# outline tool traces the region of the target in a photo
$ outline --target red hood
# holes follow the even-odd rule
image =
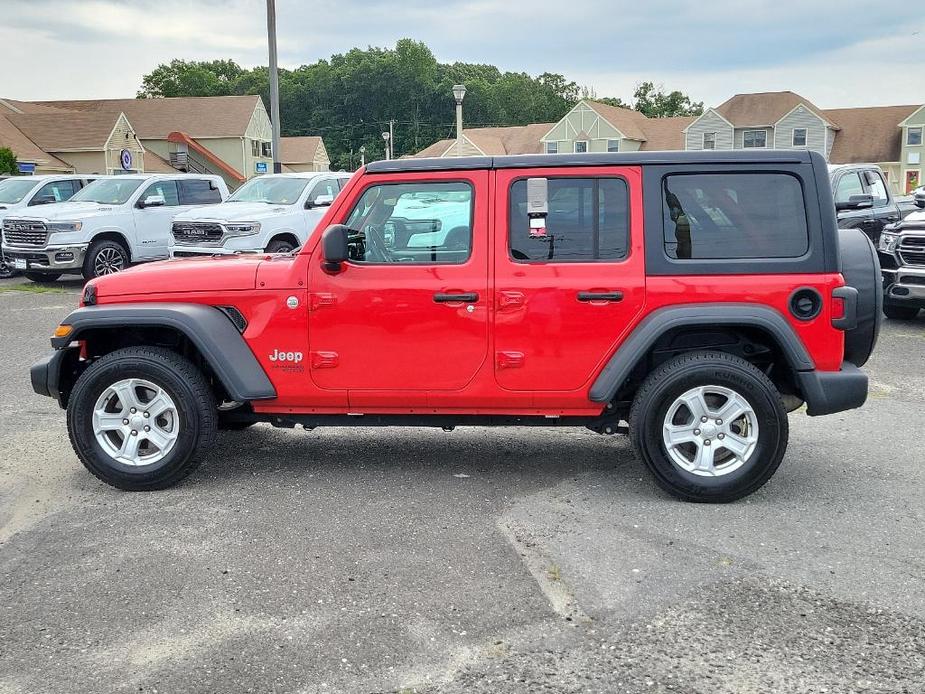
[[[233,256],[176,259],[139,265],[123,272],[98,278],[92,281],[101,299],[114,296],[143,294],[180,293],[231,290],[249,290],[255,288],[258,267],[266,258],[262,255],[237,255]]]

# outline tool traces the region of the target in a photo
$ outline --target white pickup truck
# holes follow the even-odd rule
[[[286,253],[302,245],[315,228],[325,212],[352,174],[333,172],[309,172],[265,175],[253,179],[236,190],[225,203],[205,209],[197,209],[179,215],[174,219],[170,257],[187,257],[205,255],[249,253]]]
[[[172,220],[176,215],[199,206],[218,204],[228,196],[228,189],[223,179],[218,176],[179,174],[125,175],[98,178],[74,195],[70,200],[11,215],[3,220],[3,253],[15,268],[34,281],[54,281],[63,274],[81,274],[87,279],[120,271],[133,263],[167,259]]]
[[[67,201],[92,180],[93,176],[61,174],[55,175],[22,176],[0,179],[0,229],[3,219],[31,207]],[[12,263],[8,264],[4,256],[0,252],[0,278],[10,277],[15,271]]]

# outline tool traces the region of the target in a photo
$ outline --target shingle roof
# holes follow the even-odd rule
[[[146,150],[144,154],[144,169],[146,173],[177,173],[177,169],[171,166],[169,162],[150,150]]]
[[[521,126],[495,127],[464,129],[464,136],[483,152],[487,155],[508,155],[538,153],[542,152],[541,138],[555,125],[548,122]],[[413,155],[414,158],[439,157],[455,142],[455,138],[447,138],[439,141]]]
[[[782,91],[747,94],[738,94],[732,97],[722,104],[714,109],[736,127],[767,126],[773,125],[801,103],[817,115],[831,122],[831,118],[826,117],[822,111],[807,99],[791,91]]]
[[[645,139],[640,148],[644,151],[684,150],[684,135],[683,130],[697,118],[689,115],[680,117],[654,118],[646,120],[643,124]]]
[[[5,116],[8,120],[44,151],[60,151],[90,149],[101,149],[105,147],[121,113],[31,113]]]
[[[644,129],[644,122],[649,120],[643,113],[631,109],[613,106],[599,102],[585,100],[584,102],[602,117],[619,130],[626,138],[643,141],[647,138]]]
[[[12,150],[19,161],[46,163],[50,166],[72,171],[72,166],[44,151],[18,128],[5,115],[0,115],[0,147],[6,147]]]
[[[170,132],[181,131],[194,138],[225,137],[242,137],[261,98],[255,95],[243,96],[187,97],[152,99],[120,99],[30,102],[34,105],[72,111],[114,113],[125,113],[140,139],[166,139]]]
[[[834,164],[849,163],[864,163],[895,162],[901,160],[902,129],[897,125],[922,106],[920,105],[830,109],[825,111],[826,118],[839,124],[840,129],[836,136],[830,156],[830,162]]]
[[[321,137],[313,136],[300,136],[298,137],[284,137],[280,138],[280,162],[284,164],[301,164],[314,162],[318,153],[319,146],[323,145]]]
[[[44,113],[67,113],[66,110],[29,102],[20,101],[11,99],[0,98],[0,113],[5,114]]]

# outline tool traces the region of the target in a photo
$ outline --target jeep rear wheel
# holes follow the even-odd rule
[[[768,481],[780,464],[787,446],[788,420],[781,397],[772,382],[757,368],[742,358],[719,352],[698,352],[679,356],[665,363],[649,376],[636,394],[630,416],[630,434],[637,452],[662,488],[680,499],[698,502],[730,502],[752,493]]]
[[[82,270],[83,277],[87,280],[106,275],[120,272],[129,267],[129,255],[126,249],[119,243],[115,241],[104,239],[92,243],[85,258]]]
[[[102,481],[120,489],[132,491],[163,489],[177,483],[191,473],[199,464],[199,455],[210,447],[215,437],[217,417],[213,396],[201,372],[188,360],[166,349],[151,347],[132,347],[113,352],[94,362],[79,378],[68,402],[67,423],[72,446],[85,467]]]

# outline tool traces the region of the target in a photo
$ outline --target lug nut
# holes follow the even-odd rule
[[[711,440],[709,439],[705,439],[704,444],[708,446],[711,445]]]
[[[708,419],[706,416],[702,416],[701,418],[701,422],[704,423],[705,423],[709,420]]]
[[[722,433],[718,434],[718,439],[722,440],[726,436]]]
[[[701,432],[701,430],[699,429],[695,429],[693,432],[695,436],[700,436]]]
[[[134,414],[137,412],[136,408],[132,407],[130,410],[131,413]]]
[[[127,425],[129,424],[129,420],[127,418],[122,420],[123,425]]]
[[[147,411],[143,413],[143,415],[145,418],[149,418],[150,416],[149,411],[148,413]]]
[[[149,432],[150,430],[150,426],[145,426],[144,429],[145,432]]]
[[[717,425],[721,425],[723,424],[723,420],[721,419],[717,419],[716,422]]]
[[[138,433],[137,430],[132,430],[131,433],[132,436],[137,436]]]

